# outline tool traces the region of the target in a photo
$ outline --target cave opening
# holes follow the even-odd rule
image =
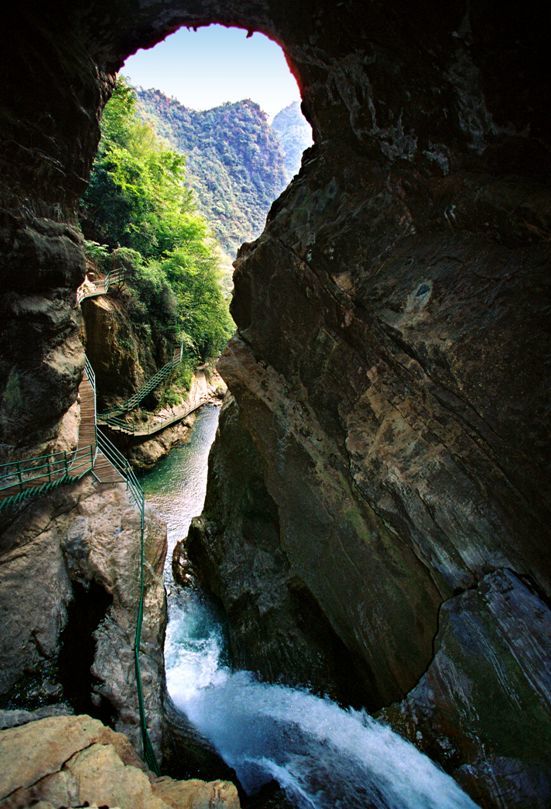
[[[539,358],[543,242],[548,229],[538,180],[548,167],[543,47],[537,47],[547,30],[527,7],[497,14],[493,4],[417,4],[311,3],[304,6],[269,2],[213,4],[198,0],[169,0],[162,4],[61,3],[65,15],[52,14],[53,3],[22,4],[8,12],[17,20],[5,42],[7,115],[2,115],[6,264],[1,340],[8,359],[0,369],[10,383],[0,416],[3,442],[18,448],[56,439],[59,423],[74,400],[82,361],[73,293],[83,275],[82,249],[74,229],[76,200],[85,183],[97,133],[97,114],[126,55],[138,46],[151,44],[180,25],[220,20],[262,28],[286,41],[307,78],[305,101],[316,122],[318,160],[305,171],[303,217],[290,232],[279,207],[271,232],[273,252],[248,261],[242,299],[243,324],[250,308],[267,311],[257,292],[267,278],[260,264],[291,267],[270,303],[289,338],[300,309],[282,311],[278,303],[300,300],[300,289],[292,277],[304,279],[310,257],[321,282],[307,289],[321,316],[307,325],[298,348],[275,345],[278,333],[247,335],[259,364],[303,385],[285,393],[298,406],[319,402],[323,458],[344,456],[346,481],[357,475],[363,500],[379,509],[368,518],[356,510],[338,525],[350,527],[342,549],[355,551],[363,580],[353,588],[331,576],[346,564],[345,552],[327,573],[342,597],[343,621],[363,644],[381,682],[403,695],[426,670],[431,625],[443,595],[461,589],[474,571],[484,587],[500,584],[485,579],[497,563],[541,574],[539,542],[547,511],[541,496],[540,455],[545,437],[534,414],[542,412]],[[492,722],[486,728],[494,747],[484,773],[477,767],[486,744],[471,723],[481,704],[474,672],[472,713],[455,723],[465,772],[470,767],[492,800],[498,778],[509,787],[512,782],[500,767],[509,750]],[[309,500],[303,484],[311,473],[298,455],[286,468],[288,521],[299,540]],[[439,728],[439,715],[451,729],[447,708],[424,702],[427,736]],[[254,437],[266,440],[264,456],[276,445],[277,405]],[[388,453],[384,464],[373,462],[368,440],[378,428]],[[328,544],[320,524],[317,546],[296,545],[315,566]],[[510,706],[517,717],[515,744],[521,750],[527,713]],[[252,421],[260,411],[261,379],[253,402],[242,399]],[[417,498],[419,492],[447,492],[446,499]],[[530,782],[531,752],[518,783]],[[503,685],[499,671],[487,681],[498,691]],[[310,354],[302,369],[290,361],[299,354]],[[346,500],[347,487],[335,485],[336,499]],[[413,471],[406,448],[419,450]],[[404,399],[409,418],[397,419]],[[293,266],[291,250],[304,262]],[[512,612],[520,628],[521,609]],[[411,273],[421,270],[412,289]],[[359,533],[371,558],[356,540]],[[340,501],[329,512],[340,515]]]
[[[220,246],[223,267],[229,267],[241,243],[253,241],[262,232],[269,209],[299,170],[302,154],[312,143],[311,129],[300,107],[301,98],[300,79],[280,43],[257,30],[211,23],[200,27],[181,28],[148,50],[140,50],[126,60],[120,72],[138,92],[142,109],[160,121],[160,130],[177,149],[186,155],[186,180],[193,190],[199,209],[209,223]]]
[[[92,672],[97,646],[94,635],[112,603],[112,596],[99,584],[93,581],[86,585],[73,582],[73,598],[67,608],[67,621],[60,638],[60,649],[58,659],[59,680],[63,688],[63,695],[77,714],[88,714],[112,726],[114,719],[114,713],[108,702],[93,691],[96,680]]]
[[[80,201],[80,221],[84,237],[88,282],[121,271],[130,290],[130,299],[124,300],[113,291],[111,308],[95,300],[83,301],[86,353],[97,373],[99,409],[112,407],[118,397],[134,392],[141,372],[148,379],[170,359],[170,353],[180,340],[184,357],[174,376],[174,389],[188,388],[195,367],[216,360],[235,327],[227,311],[233,288],[233,262],[241,245],[255,241],[263,231],[270,208],[300,170],[303,152],[312,145],[312,131],[300,107],[299,82],[279,43],[262,33],[214,24],[180,29],[148,50],[140,50],[126,60],[118,74],[114,93],[103,110],[102,134],[88,187]],[[224,313],[214,308],[191,276],[204,266],[222,292]],[[174,406],[177,395],[171,388],[161,400],[155,387],[141,400],[146,414],[162,405]],[[164,149],[164,160],[176,154],[183,162],[174,161],[174,182],[169,186],[160,158],[155,155],[157,176],[143,162]],[[163,226],[177,212],[192,223],[187,227]],[[177,210],[167,197],[178,193],[178,184],[188,195]],[[125,133],[116,116],[127,114]],[[125,355],[137,357],[134,368]],[[125,324],[122,310],[126,307],[129,315]],[[201,239],[193,229],[204,228]]]

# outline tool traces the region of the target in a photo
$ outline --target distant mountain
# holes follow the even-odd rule
[[[169,140],[172,146],[187,155],[187,180],[195,192],[199,208],[210,223],[223,249],[233,256],[241,243],[256,238],[262,231],[269,208],[287,184],[287,177],[282,150],[270,127],[266,115],[257,104],[249,100],[225,104],[210,110],[198,111],[187,108],[173,98],[169,98],[157,90],[137,90],[139,101],[146,114],[156,119],[158,132]]]
[[[283,152],[284,164],[288,182],[298,172],[300,168],[303,151],[312,145],[312,132],[310,127],[301,112],[299,102],[294,102],[277,113],[272,122],[272,131],[278,139]]]

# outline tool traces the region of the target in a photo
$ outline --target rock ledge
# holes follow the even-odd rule
[[[46,809],[87,805],[115,809],[239,809],[240,805],[235,785],[224,781],[176,781],[167,777],[155,778],[138,757],[127,737],[108,728],[100,722],[86,715],[49,717],[0,732],[0,758],[3,764],[0,774],[0,809],[22,809],[31,805]]]

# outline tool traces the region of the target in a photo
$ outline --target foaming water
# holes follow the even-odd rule
[[[472,809],[476,807],[455,782],[413,746],[363,711],[345,710],[330,700],[317,697],[305,690],[260,683],[250,671],[231,672],[226,664],[223,631],[213,608],[197,586],[183,589],[173,584],[169,563],[165,572],[169,589],[169,621],[165,644],[167,687],[173,700],[237,773],[245,791],[252,793],[274,778],[297,809]],[[204,407],[199,413],[190,444],[174,451],[142,480],[147,497],[168,523],[170,552],[176,542],[187,534],[191,518],[202,511],[205,494],[208,452],[216,430],[218,409]]]
[[[174,613],[166,644],[167,685],[174,703],[212,743],[228,764],[235,769],[245,790],[251,794],[272,779],[277,780],[298,809],[471,809],[476,806],[460,789],[456,783],[413,746],[363,711],[345,710],[330,700],[318,697],[305,690],[261,683],[248,671],[232,672],[221,663],[223,647],[222,635],[201,595],[191,593],[179,607],[179,617]]]

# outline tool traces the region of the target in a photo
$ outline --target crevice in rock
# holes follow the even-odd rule
[[[91,671],[96,651],[95,631],[107,612],[112,602],[112,597],[102,586],[92,581],[87,587],[76,582],[72,585],[74,596],[68,607],[67,623],[60,637],[60,650],[58,658],[59,679],[63,687],[64,697],[78,714],[88,714],[108,725],[113,725],[113,711],[105,700],[93,693],[95,679]]]
[[[416,682],[410,690],[402,695],[402,699],[406,699],[416,689],[426,676],[434,662],[438,650],[437,647],[438,638],[442,630],[442,613],[444,608],[451,602],[459,598],[466,593],[478,590],[483,579],[487,576],[500,571],[505,571],[510,573],[519,579],[525,586],[546,603],[550,603],[549,602],[542,590],[537,587],[530,576],[518,572],[512,568],[507,566],[488,568],[477,576],[473,578],[473,582],[467,586],[460,587],[456,587],[448,598],[443,599],[437,611],[436,624],[436,629],[432,641],[432,652],[429,660],[425,668],[419,676]],[[386,704],[388,705],[381,706],[379,710],[383,710],[389,708],[393,703]]]
[[[19,785],[9,793],[0,796],[2,802],[2,806],[9,806],[10,797],[11,798],[22,791],[28,793],[52,776],[65,770],[68,764],[83,752],[99,742],[94,740],[84,746],[77,749],[66,759],[58,763],[56,767],[40,773],[39,778],[31,782]],[[31,807],[42,802],[36,797],[29,805]],[[16,799],[14,805],[20,806],[20,800]],[[79,806],[85,807],[90,804],[86,803]],[[79,809],[78,805],[73,809]]]
[[[533,578],[531,575],[525,572],[520,572],[510,567],[508,568],[504,568],[518,577],[527,588],[530,591],[539,598],[542,602],[544,604],[551,609],[551,595],[543,589]]]
[[[365,661],[349,649],[333,628],[318,602],[304,583],[296,578],[289,581],[288,587],[291,605],[295,615],[296,624],[311,644],[324,652],[328,663],[329,674],[328,681],[334,683],[334,690],[331,696],[344,707],[363,708],[373,711],[378,704],[376,695],[378,691],[373,673]],[[320,689],[313,688],[314,692],[320,693]]]

